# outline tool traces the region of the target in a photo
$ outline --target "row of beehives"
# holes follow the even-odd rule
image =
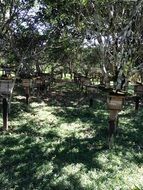
[[[74,81],[79,87],[79,88],[83,89],[85,86],[92,85],[93,84],[93,80],[92,80],[89,78],[85,76],[84,76],[80,73],[74,73]]]
[[[122,108],[125,97],[126,94],[122,93],[118,93],[114,94],[113,93],[109,94],[109,95],[107,99],[107,106],[109,110],[121,110]],[[143,85],[141,84],[137,84],[139,85],[135,85],[134,88],[134,94],[133,96],[135,99],[135,103],[139,104],[139,98],[143,96]],[[136,101],[137,99],[138,101],[137,103]]]
[[[22,85],[25,91],[26,102],[27,106],[29,103],[29,99],[31,92],[30,94],[30,89],[32,89],[36,88],[36,90],[37,92],[42,90],[43,88],[45,89],[50,88],[51,82],[53,81],[48,74],[44,74],[41,76],[39,76],[31,78],[18,78],[18,80],[14,79],[13,80],[11,76],[8,77],[5,75],[2,76],[0,80],[0,96],[2,99],[2,103],[3,121],[3,130],[8,130],[8,115],[10,102],[11,98],[10,98],[13,91],[14,86],[17,85]],[[39,94],[40,93],[36,93],[37,97]]]
[[[49,77],[43,76],[45,77],[41,76],[37,76],[39,77],[34,77],[31,79],[27,78],[23,79],[20,80],[23,87],[26,88],[35,88],[39,89],[43,87],[44,88],[50,88],[50,86],[52,82],[51,78],[48,76]],[[16,84],[20,82],[18,82],[14,79],[5,78],[0,80],[0,94],[4,95],[8,95],[12,93],[14,86],[14,85],[18,85]]]
[[[90,79],[86,77],[81,75],[80,73],[76,73],[74,76],[74,81],[80,88],[85,90],[90,96],[91,97],[93,97],[93,95],[102,94],[102,92],[106,92],[108,93],[107,100],[107,105],[108,109],[113,110],[121,110],[122,108],[123,103],[125,98],[125,93],[127,92],[121,93],[115,93],[112,88],[106,88],[103,86],[102,88],[102,85],[97,85],[93,84],[91,80]],[[137,102],[139,97],[143,96],[143,85],[141,84],[137,84],[135,85],[134,86],[134,94],[132,95],[135,99],[135,103],[139,104],[139,102]],[[137,96],[137,100],[136,98]]]

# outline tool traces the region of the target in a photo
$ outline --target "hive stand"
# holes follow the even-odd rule
[[[26,102],[27,106],[29,103],[30,92],[31,80],[29,79],[22,79],[22,84],[24,88],[25,92]]]
[[[125,96],[124,94],[112,94],[112,93],[108,95],[107,100],[107,107],[109,111],[109,121],[108,136],[109,144],[109,148],[113,148],[112,147],[114,143],[114,137],[117,131],[118,123],[118,113],[122,110],[123,104],[123,103]]]
[[[14,84],[12,78],[11,80],[7,79],[7,80],[2,79],[1,81],[0,79],[0,94],[2,98],[2,104],[3,110],[2,108],[3,112],[3,128],[4,132],[6,130],[8,130],[8,115],[9,105],[9,101],[8,101],[10,97],[10,94],[11,96],[13,90]]]

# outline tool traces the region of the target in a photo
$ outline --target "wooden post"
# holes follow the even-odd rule
[[[109,110],[110,114],[109,116],[109,120],[108,135],[109,145],[109,149],[111,149],[113,147],[114,143],[114,138],[117,132],[118,122],[118,114],[119,110]]]
[[[26,102],[27,106],[29,103],[29,87],[25,87],[25,91],[26,95],[25,93],[26,98]]]
[[[27,106],[29,104],[29,100],[30,92],[29,94],[30,84],[30,79],[24,79],[22,80],[25,93],[26,101]]]
[[[138,111],[139,107],[139,98],[140,100],[139,96],[136,96],[135,99],[135,111]]]
[[[136,95],[135,98],[135,111],[138,111],[139,107],[140,96],[142,96],[143,94],[143,85],[141,84],[136,85],[134,87],[134,91]]]
[[[37,89],[37,95],[39,99],[40,93],[40,84],[38,84]]]
[[[8,102],[6,98],[3,98],[3,130],[5,131],[6,130],[7,132],[8,128]]]
[[[89,102],[89,107],[93,107],[93,99],[94,98],[90,97]]]
[[[115,120],[116,122],[115,118],[114,120],[109,119],[109,125],[108,132],[109,140],[112,136],[113,134],[114,136],[116,129],[116,124]]]
[[[108,99],[107,100],[107,104],[109,111],[109,121],[108,136],[109,144],[109,148],[112,148],[114,144],[114,138],[117,132],[118,122],[118,115],[119,111],[121,111],[123,105],[124,95],[120,95],[122,94],[118,95],[117,94],[115,95],[109,95]]]
[[[115,130],[116,130],[116,127],[119,127],[117,126],[118,125],[118,122],[116,122],[116,121],[118,121],[118,113],[119,113],[119,110],[109,110],[109,123],[110,123],[110,121],[115,121]],[[111,122],[112,123],[112,122]],[[112,128],[112,127],[111,128]]]

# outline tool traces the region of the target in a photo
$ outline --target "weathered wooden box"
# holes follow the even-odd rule
[[[8,95],[12,93],[13,89],[13,80],[12,79],[10,80],[0,80],[0,94],[4,94]]]
[[[42,78],[39,78],[39,77],[35,79],[36,84],[38,85],[42,85],[43,81],[42,82]]]
[[[22,85],[25,87],[30,87],[31,83],[31,80],[29,79],[22,79]]]
[[[143,85],[135,85],[134,88],[134,92],[139,95],[143,95]]]
[[[93,93],[98,93],[99,91],[98,87],[94,85],[85,85],[87,92],[91,93],[95,94]]]
[[[124,96],[114,95],[109,95],[107,99],[107,108],[110,110],[121,110],[122,109]]]
[[[14,66],[6,65],[1,65],[0,67],[2,71],[2,74],[5,75],[11,75],[12,73],[13,72],[14,72],[16,67],[13,65]]]

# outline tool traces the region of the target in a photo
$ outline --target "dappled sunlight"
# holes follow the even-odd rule
[[[0,0],[0,7],[0,190],[143,190],[143,24],[143,0],[122,0],[118,1],[102,0],[52,0],[5,0]]]
[[[97,185],[102,189],[113,189],[113,187],[125,189],[133,189],[136,187],[142,187],[142,178],[143,172],[142,165],[143,161],[142,149],[143,145],[142,138],[142,111],[140,110],[136,115],[133,109],[128,107],[119,113],[119,126],[118,133],[115,140],[115,147],[111,150],[108,149],[108,140],[107,136],[108,120],[109,114],[104,103],[95,100],[94,105],[91,109],[85,104],[78,107],[70,106],[49,105],[44,101],[38,102],[31,102],[28,107],[23,104],[23,102],[17,102],[11,106],[10,123],[10,131],[6,133],[2,133],[0,137],[0,144],[4,147],[0,150],[1,176],[0,184],[3,189],[6,187],[12,188],[11,187],[23,189],[51,189],[59,190],[68,189],[77,189],[81,190],[90,189],[97,189]]]

